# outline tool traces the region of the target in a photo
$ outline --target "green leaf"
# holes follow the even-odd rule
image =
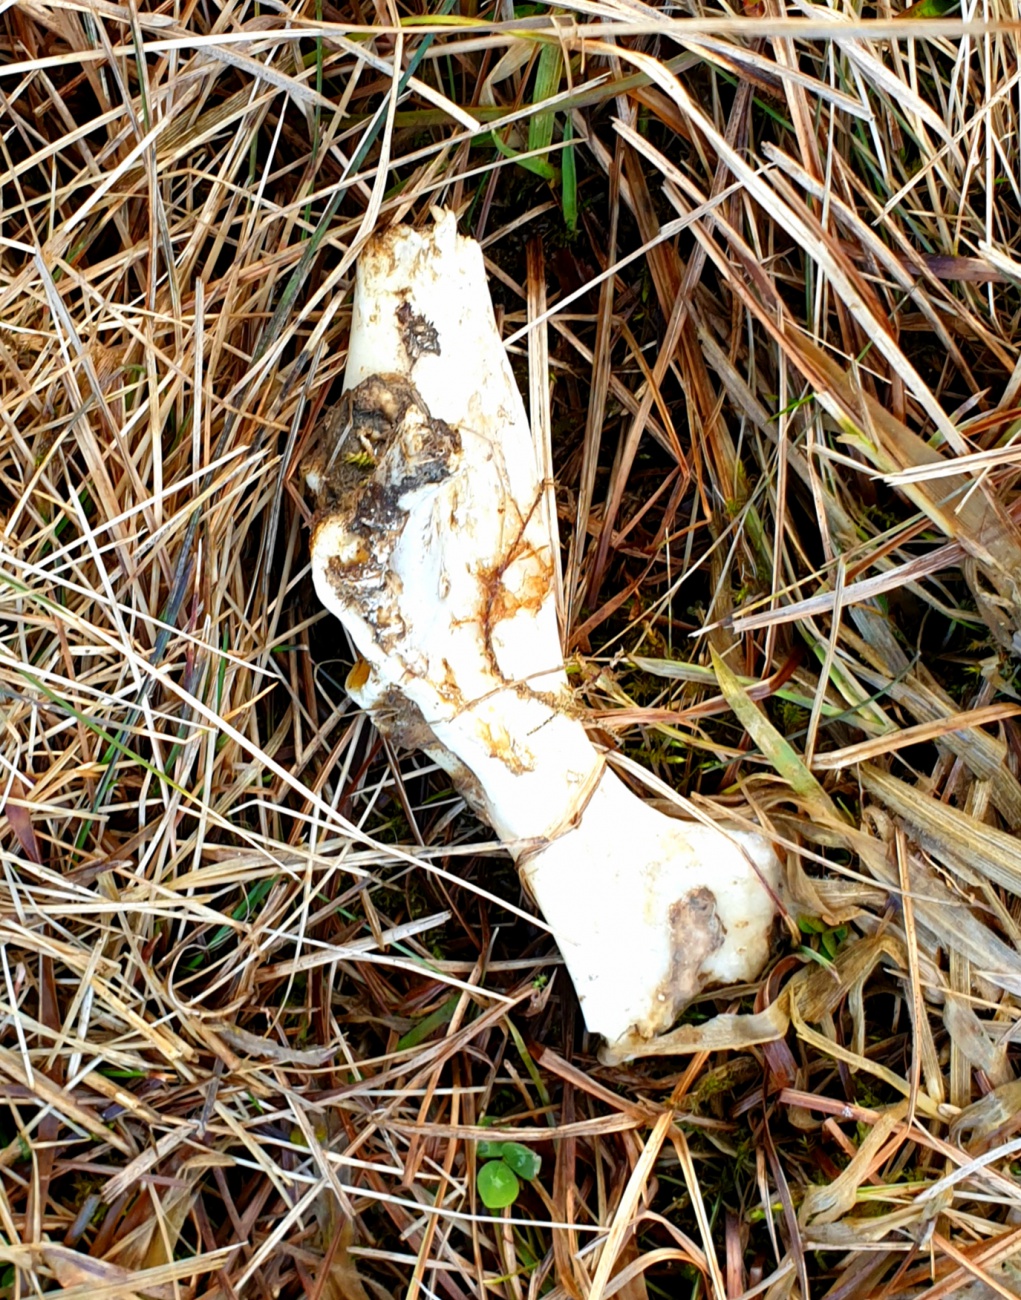
[[[498,1141],[480,1140],[477,1146],[477,1154],[480,1159],[499,1159],[504,1155],[504,1151],[507,1144]]]
[[[492,1210],[505,1208],[513,1204],[520,1190],[520,1184],[514,1172],[501,1160],[492,1160],[480,1167],[477,1173],[476,1182],[479,1195],[486,1207]]]
[[[939,18],[948,14],[958,7],[958,0],[919,0],[919,2],[911,5],[906,9],[894,15],[898,20]]]
[[[806,960],[814,962],[826,969],[832,969],[833,963],[830,959],[823,954],[813,949],[806,946],[801,946],[796,950],[798,954]]]
[[[779,732],[758,705],[749,697],[737,677],[722,658],[710,647],[714,670],[722,693],[728,704],[760,750],[778,773],[803,800],[807,808],[822,820],[839,820],[826,793],[790,743]]]
[[[410,1029],[398,1042],[396,1046],[397,1051],[405,1050],[416,1046],[438,1028],[450,1021],[456,1008],[460,995],[454,995],[436,1010]]]
[[[553,182],[557,175],[556,169],[544,158],[536,158],[520,157],[517,152],[503,141],[498,132],[493,132],[490,137],[497,150],[506,158],[515,160],[522,167],[540,176],[547,181]]]
[[[513,1142],[503,1143],[502,1159],[516,1174],[527,1181],[533,1181],[538,1175],[541,1169],[542,1161],[541,1156],[525,1145]]]
[[[825,931],[820,937],[820,948],[825,955],[832,960],[836,958],[837,952],[841,943],[846,937],[847,929],[845,925]]]
[[[573,132],[573,122],[569,112],[564,122],[563,139],[565,146],[562,156],[561,174],[562,196],[562,206],[565,224],[568,231],[572,235],[577,231],[578,217],[577,192],[577,172]]]
[[[529,118],[528,151],[548,149],[552,142],[554,123],[554,112],[541,110],[539,106],[557,93],[562,75],[563,63],[561,48],[557,43],[544,46],[539,55],[533,97],[537,111]]]

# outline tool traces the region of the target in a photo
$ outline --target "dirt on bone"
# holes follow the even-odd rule
[[[671,967],[668,975],[656,992],[655,1003],[661,1010],[654,1025],[639,1027],[648,1036],[662,1032],[672,1025],[680,1012],[701,990],[704,980],[700,973],[705,961],[724,944],[726,932],[716,912],[716,896],[705,886],[693,890],[672,904],[669,910],[671,937]]]
[[[302,475],[315,500],[317,514],[330,513],[354,519],[362,497],[370,485],[395,490],[395,498],[417,487],[442,481],[454,470],[461,450],[460,435],[442,420],[434,419],[413,384],[399,374],[372,375],[342,397],[340,404],[326,415],[316,432],[313,449],[302,466]],[[368,512],[374,517],[378,514],[378,504]]]
[[[400,329],[402,342],[412,364],[423,354],[441,355],[441,347],[438,333],[434,325],[421,314],[416,313],[410,302],[405,301],[396,309],[396,316]]]
[[[329,580],[342,601],[363,607],[363,614],[376,629],[394,635],[404,626],[392,605],[401,584],[391,569],[391,557],[408,519],[403,499],[410,492],[443,482],[456,468],[462,447],[459,433],[441,420],[434,419],[414,386],[400,375],[374,374],[344,396],[338,409],[323,419],[314,449],[303,465],[303,478],[315,497],[316,510],[313,522],[313,551],[317,534],[326,522],[343,525],[344,550],[328,559]]]
[[[390,686],[372,707],[372,718],[379,731],[391,741],[397,749],[412,752],[418,750],[431,750],[437,748],[439,744],[433,731],[417,706],[402,692]]]
[[[456,790],[475,814],[487,822],[492,818],[483,788],[470,768],[443,747],[418,707],[405,694],[391,686],[370,708],[372,720],[381,733],[398,749],[410,752],[425,751],[448,773]]]

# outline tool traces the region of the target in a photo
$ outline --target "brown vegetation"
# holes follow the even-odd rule
[[[364,1296],[528,1298],[1012,1296],[1020,1292],[1018,1011],[1021,1006],[1021,736],[1015,668],[1021,641],[1021,397],[1017,37],[1007,5],[886,7],[597,3],[412,6],[277,0],[19,0],[0,22],[0,1296],[359,1300]],[[295,471],[343,373],[354,261],[369,233],[443,202],[484,243],[507,341],[552,463],[564,545],[563,611],[579,702],[636,785],[769,830],[788,857],[786,919],[763,983],[697,1002],[666,1055],[637,1066],[600,1067],[550,943],[505,860],[439,773],[374,733],[343,692],[352,654],[310,591],[307,522]],[[512,1208],[490,1213],[475,1191],[478,1145],[495,1127],[544,1158]]]

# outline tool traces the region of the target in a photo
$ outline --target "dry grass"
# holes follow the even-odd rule
[[[827,7],[762,0],[738,12],[689,0],[669,13],[622,0],[514,8],[466,0],[444,21],[411,7],[198,0],[20,0],[0,17],[0,708],[0,1295],[169,1298],[585,1297],[980,1297],[1021,1293],[1017,1024],[1021,1007],[1021,745],[1013,657],[1021,644],[1021,413],[1018,45],[1010,6]],[[761,986],[706,998],[687,1015],[673,1054],[613,1070],[599,1067],[553,948],[505,860],[422,758],[389,753],[343,694],[349,647],[313,600],[296,461],[343,374],[353,266],[361,242],[382,222],[427,219],[430,203],[453,205],[486,247],[506,335],[552,445],[565,552],[565,606],[580,698],[633,773],[768,829],[788,851],[788,921]],[[509,1212],[489,1214],[475,1194],[476,1144],[494,1121],[543,1155],[543,1172]],[[751,1046],[720,1031],[722,1011],[760,1012],[772,1030]],[[546,178],[504,155],[532,152]]]

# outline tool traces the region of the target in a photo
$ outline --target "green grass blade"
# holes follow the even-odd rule
[[[540,106],[557,93],[563,72],[563,60],[560,45],[548,45],[543,47],[538,57],[533,97],[533,103]],[[548,149],[553,140],[554,111],[537,111],[529,120],[528,151]]]
[[[784,738],[754,701],[750,699],[737,676],[714,650],[710,647],[714,669],[721,692],[737,717],[759,749],[779,774],[810,809],[824,810],[832,817],[832,806],[826,793],[789,742]]]
[[[561,167],[562,205],[565,224],[569,233],[573,235],[577,230],[578,216],[577,193],[577,170],[574,144],[573,121],[569,113],[564,122],[563,138],[565,146],[563,153]]]

